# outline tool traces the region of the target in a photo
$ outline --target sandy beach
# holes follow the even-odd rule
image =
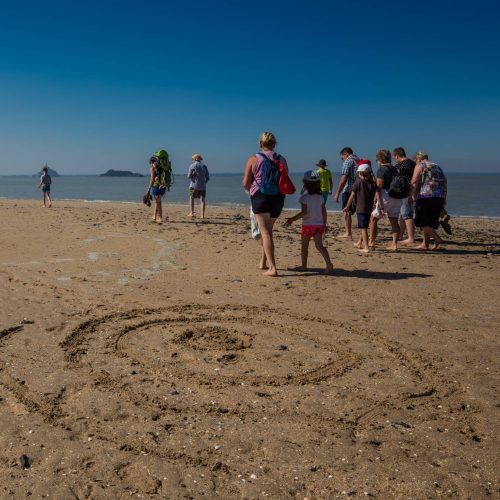
[[[499,496],[498,469],[498,359],[500,220],[452,219],[454,234],[440,253],[405,249],[393,254],[381,250],[389,238],[388,221],[381,223],[380,250],[360,256],[351,244],[334,240],[341,229],[340,215],[332,216],[326,242],[336,271],[330,276],[321,275],[323,261],[314,248],[310,248],[311,273],[290,270],[300,264],[300,224],[286,228],[279,222],[275,235],[279,278],[263,278],[257,268],[260,247],[250,237],[248,209],[208,207],[208,221],[188,220],[186,206],[165,205],[167,220],[162,226],[150,222],[150,211],[140,204],[55,201],[53,209],[40,209],[40,201],[1,200],[0,239],[0,498],[286,498],[491,498]],[[32,466],[24,471],[19,465],[19,457],[25,453]]]

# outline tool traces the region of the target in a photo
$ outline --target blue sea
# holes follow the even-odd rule
[[[148,184],[148,178],[115,178],[92,175],[78,176],[68,175],[53,178],[52,193],[53,201],[62,200],[110,201],[140,202]],[[447,210],[451,215],[462,216],[500,218],[500,174],[448,174],[448,201]],[[249,206],[249,199],[241,186],[242,174],[213,174],[207,188],[207,204],[226,206]],[[30,176],[0,176],[0,198],[15,199],[41,199],[42,195],[41,190],[36,189],[39,178]],[[171,191],[166,194],[165,201],[169,203],[187,203],[188,193],[188,179],[184,176],[176,175]],[[298,196],[297,192],[294,196],[287,196],[285,208],[298,208]],[[339,211],[339,206],[331,197],[326,205],[329,211]],[[300,192],[301,174],[291,176]],[[338,176],[334,176],[334,187],[338,182]]]

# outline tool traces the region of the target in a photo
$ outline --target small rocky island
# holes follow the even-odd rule
[[[142,174],[138,173],[134,173],[130,171],[118,170],[109,169],[108,171],[102,174],[100,174],[100,176],[109,177],[146,177]]]

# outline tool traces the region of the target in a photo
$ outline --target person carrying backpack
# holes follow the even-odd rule
[[[150,182],[146,193],[144,197],[144,203],[150,206],[150,197],[153,196],[154,202],[153,215],[152,220],[157,223],[162,224],[163,220],[162,215],[162,197],[168,189],[169,191],[173,182],[173,178],[171,165],[168,154],[165,150],[161,150],[154,153],[154,155],[149,159],[150,169]]]
[[[247,159],[242,185],[249,192],[252,206],[261,234],[262,253],[258,268],[264,270],[264,276],[277,276],[273,236],[273,228],[276,220],[281,214],[286,196],[280,190],[280,176],[288,178],[288,166],[285,158],[274,151],[277,143],[276,138],[272,132],[266,131],[261,134],[259,142],[261,151]]]

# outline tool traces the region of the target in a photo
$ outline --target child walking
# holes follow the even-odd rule
[[[42,170],[42,173],[40,181],[36,188],[42,187],[44,208],[51,208],[51,203],[52,205],[50,194],[51,183],[52,183],[51,177],[48,172],[48,167],[45,166]]]
[[[381,207],[385,207],[378,191],[372,174],[370,161],[366,160],[358,165],[357,172],[358,177],[353,185],[352,192],[344,209],[344,213],[348,211],[353,203],[355,202],[358,227],[361,231],[358,242],[353,245],[364,253],[369,253],[368,230],[371,213],[373,209],[375,198]]]
[[[320,178],[320,185],[321,193],[324,199],[325,205],[329,195],[332,195],[333,185],[332,176],[331,172],[327,167],[326,160],[320,159],[316,165],[318,167],[317,172]]]
[[[301,212],[294,216],[287,219],[285,223],[288,227],[295,221],[302,218],[302,223],[301,234],[302,238],[301,251],[301,270],[307,270],[308,252],[310,239],[313,238],[317,249],[324,259],[326,265],[325,274],[332,272],[333,268],[329,254],[323,243],[323,236],[327,222],[327,213],[324,199],[321,190],[320,177],[318,173],[314,171],[307,171],[303,178],[304,194],[300,197],[299,202],[301,205]]]

